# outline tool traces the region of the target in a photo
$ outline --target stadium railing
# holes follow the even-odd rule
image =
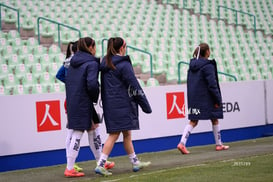
[[[254,30],[255,37],[256,35],[256,16],[253,14],[246,12],[240,11],[242,10],[237,10],[233,8],[228,7],[226,6],[218,5],[218,10],[217,8],[218,14],[218,20],[220,20],[220,10],[221,8],[229,10],[235,12],[235,22],[237,27],[238,25],[238,13],[247,15],[254,18],[253,26]]]
[[[13,11],[16,11],[17,13],[17,23],[18,27],[17,25],[18,31],[20,34],[20,21],[19,10],[15,8],[8,6],[4,4],[0,3],[0,22],[3,22],[2,21],[2,15],[1,17],[2,12],[1,11],[2,7],[1,9],[2,6]],[[0,23],[0,30],[2,30],[2,26],[1,23]]]
[[[78,29],[62,23],[56,21],[43,17],[38,17],[37,19],[38,37],[38,42],[40,45],[40,20],[44,20],[54,24],[57,24],[58,26],[58,43],[59,47],[61,47],[60,34],[61,30],[60,32],[60,27],[62,26],[67,28],[78,32],[79,36],[80,39],[81,37],[81,31]]]

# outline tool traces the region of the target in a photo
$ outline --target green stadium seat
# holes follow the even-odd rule
[[[157,79],[153,78],[149,78],[147,81],[146,86],[148,87],[159,86],[159,83]]]
[[[34,85],[38,83],[37,74],[27,73],[26,72],[24,80],[24,84],[29,85]],[[40,76],[39,74],[38,76]]]
[[[8,40],[8,44],[14,47],[20,46],[23,45],[23,41],[24,43],[23,39],[22,41],[20,37],[17,37],[13,39],[14,38],[12,38]]]
[[[25,55],[31,53],[31,51],[27,45],[23,45],[18,47],[15,49],[15,51],[17,54],[18,55]]]
[[[32,37],[28,39],[27,40],[27,46],[37,46],[38,44],[38,40],[36,38]]]
[[[61,51],[60,47],[54,44],[50,46],[49,49],[48,53],[51,54],[57,54],[61,53]]]
[[[34,30],[35,28],[35,23],[37,22],[33,22],[33,20],[31,18],[27,17],[23,19],[25,20],[22,22],[21,27],[25,30]]]
[[[36,55],[46,54],[47,52],[47,48],[41,45],[38,45],[34,47],[33,52],[34,50],[33,54]]]
[[[0,75],[4,75],[9,73],[8,66],[6,63],[3,63],[1,64]]]
[[[11,54],[15,53],[14,48],[12,46],[8,45],[4,47],[2,51],[2,55],[5,56],[11,55]]]
[[[52,88],[53,91],[56,92],[64,92],[65,91],[65,87],[63,83],[53,83]]]
[[[10,30],[7,34],[7,38],[8,40],[12,40],[18,38],[20,38],[20,35],[18,31],[16,30]]]

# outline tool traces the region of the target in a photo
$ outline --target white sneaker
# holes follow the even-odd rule
[[[151,164],[150,160],[149,162],[139,162],[138,164],[134,164],[133,167],[133,171],[136,172],[145,167],[149,166]]]

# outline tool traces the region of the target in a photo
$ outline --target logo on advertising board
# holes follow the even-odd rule
[[[44,101],[36,102],[36,109],[37,127],[37,131],[39,132],[48,131],[61,130],[61,122],[60,105],[60,101],[58,100],[54,100],[56,101]]]
[[[166,99],[167,115],[167,119],[184,118],[185,118],[185,105],[184,92],[173,92],[171,93],[166,93]]]

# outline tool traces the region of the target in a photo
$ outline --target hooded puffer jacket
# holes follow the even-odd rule
[[[188,69],[187,86],[188,108],[188,120],[200,120],[215,119],[219,119],[223,118],[222,99],[219,83],[217,72],[217,66],[215,60],[210,60],[202,58],[197,59],[193,58],[195,59],[190,60],[189,71]],[[216,104],[220,107],[215,107]]]
[[[68,70],[65,82],[66,92],[67,105],[68,123],[68,128],[76,130],[90,130],[92,123],[92,115],[93,103],[97,102],[99,94],[99,84],[98,80],[99,64],[99,59],[86,52],[78,51],[71,60]]]
[[[135,130],[139,129],[138,108],[138,104],[142,108],[143,112],[148,113],[152,112],[150,105],[143,91],[134,74],[134,73],[129,56],[120,56],[116,55],[112,57],[112,61],[116,68],[115,70],[108,68],[106,64],[106,59],[104,58],[100,66],[101,74],[101,95],[103,107],[104,116],[107,132],[107,133],[124,131],[131,130]]]

